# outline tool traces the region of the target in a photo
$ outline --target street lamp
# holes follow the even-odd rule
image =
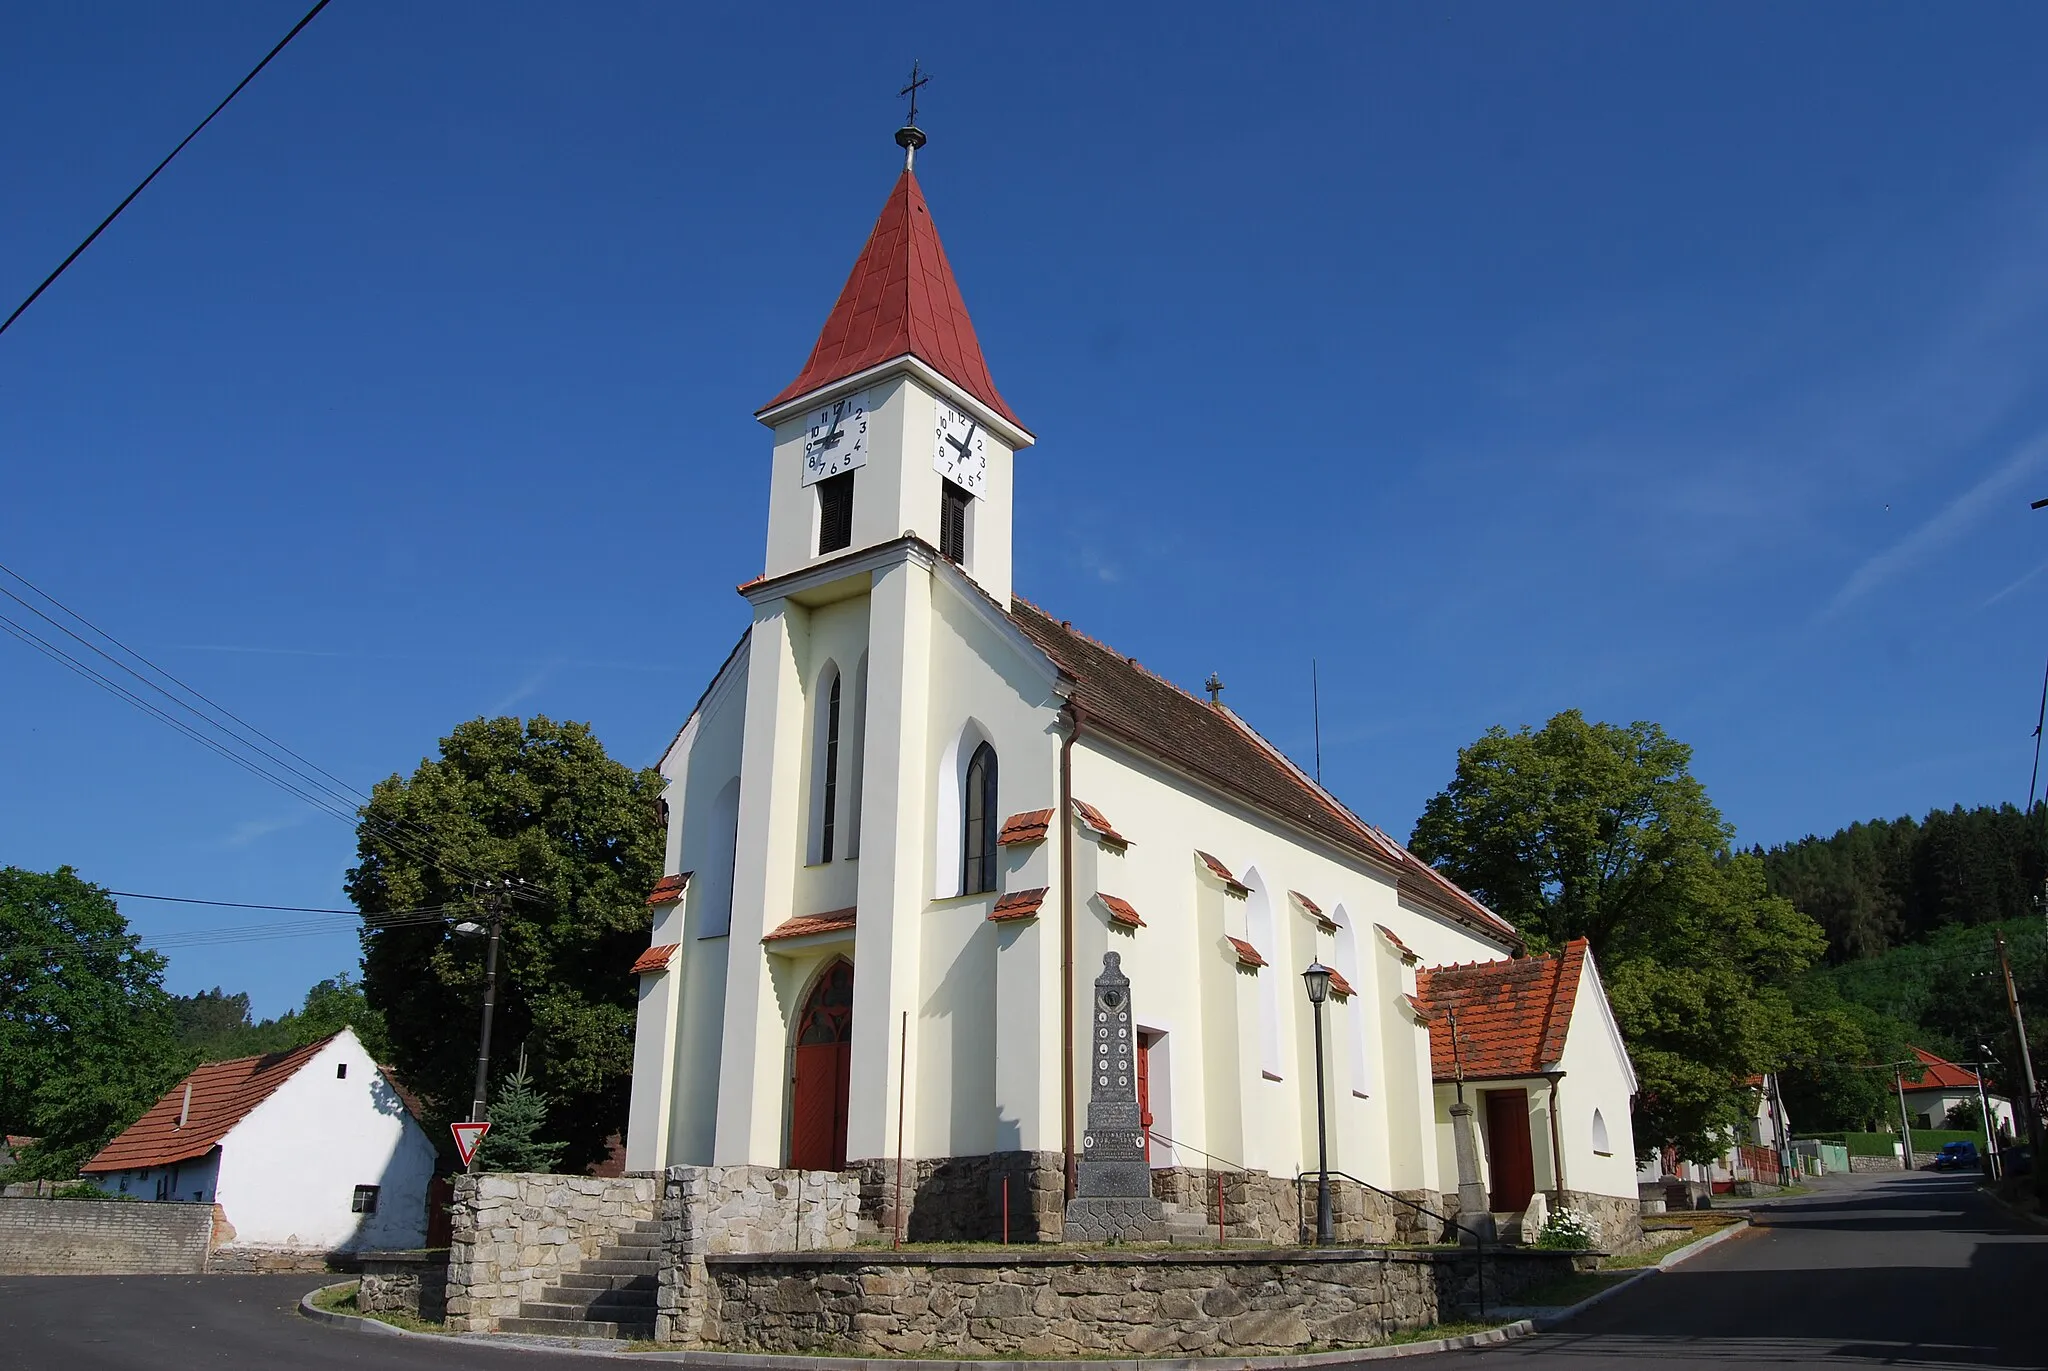
[[[1322,1009],[1331,985],[1332,970],[1316,960],[1302,974],[1306,992],[1314,1011],[1318,1153],[1317,1245],[1327,1246],[1333,1243],[1332,1211],[1328,1180],[1326,1129]]]
[[[487,928],[467,919],[457,924],[452,931],[463,936],[487,936],[485,982],[472,1110],[469,1117],[471,1122],[482,1122],[486,1116],[489,1061],[496,992],[497,964],[500,943],[503,905],[503,891],[512,884],[508,882],[487,883],[486,902],[489,918]],[[472,1154],[468,1169],[473,1174],[479,1154]]]

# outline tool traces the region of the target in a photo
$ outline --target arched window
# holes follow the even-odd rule
[[[984,740],[975,750],[966,769],[962,799],[963,826],[961,894],[989,893],[995,889],[998,826],[997,775],[997,756],[991,745]]]
[[[1596,1108],[1592,1118],[1592,1147],[1596,1155],[1606,1156],[1611,1155],[1612,1151],[1608,1130],[1602,1111]]]
[[[841,717],[841,677],[835,671],[830,682],[822,741],[825,754],[822,785],[822,812],[820,828],[820,862],[828,862],[832,859],[836,821]]]

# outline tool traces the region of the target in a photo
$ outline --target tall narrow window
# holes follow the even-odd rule
[[[824,732],[824,757],[822,787],[822,812],[820,820],[820,862],[830,862],[833,857],[837,800],[837,786],[841,709],[841,676],[834,671],[829,689]]]
[[[998,822],[997,782],[997,757],[991,745],[983,741],[973,753],[965,775],[963,802],[964,827],[961,894],[989,893],[995,889]]]
[[[848,472],[819,481],[816,486],[819,503],[819,554],[847,548],[851,543],[854,473]]]
[[[958,565],[965,565],[966,522],[968,505],[973,497],[968,491],[948,480],[942,479],[941,541],[940,548],[941,554]]]

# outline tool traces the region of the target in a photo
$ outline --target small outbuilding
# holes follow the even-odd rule
[[[112,1195],[217,1206],[216,1243],[246,1249],[316,1253],[423,1247],[425,1241],[427,1189],[436,1167],[436,1150],[393,1084],[350,1028],[296,1050],[206,1064],[196,1069],[83,1167],[84,1175]]]
[[[1593,1219],[1606,1244],[1620,1249],[1640,1239],[1632,1108],[1638,1082],[1585,939],[1576,939],[1557,954],[1426,968],[1417,975],[1418,1007],[1428,1014],[1436,1103],[1438,1167],[1449,1193],[1458,1176],[1452,1105],[1463,1095],[1479,1131],[1477,1157],[1490,1211],[1505,1222],[1528,1211],[1539,1193],[1547,1209],[1570,1207]]]
[[[1903,1091],[1906,1111],[1914,1127],[1932,1130],[1947,1128],[1949,1112],[1962,1104],[1977,1109],[1988,1103],[1992,1129],[2002,1129],[2007,1136],[2014,1136],[2016,1129],[2011,1101],[1979,1081],[1978,1072],[1915,1046],[1911,1050],[1922,1068],[1920,1081],[1906,1084]]]

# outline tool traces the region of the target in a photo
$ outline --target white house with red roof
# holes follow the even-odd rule
[[[214,1204],[227,1223],[215,1242],[234,1248],[317,1253],[421,1247],[425,1241],[426,1194],[436,1163],[435,1148],[353,1030],[346,1029],[296,1050],[201,1065],[83,1166],[85,1176],[109,1193],[145,1200]]]
[[[807,361],[756,416],[771,433],[764,568],[738,589],[752,620],[661,760],[671,824],[650,949],[632,965],[640,991],[627,1161],[631,1171],[694,1163],[835,1169],[896,1156],[970,1179],[989,1157],[1057,1185],[1082,1150],[1091,1076],[1134,1082],[1148,1118],[1152,1167],[1252,1168],[1290,1179],[1318,1155],[1314,1023],[1299,972],[1316,961],[1336,971],[1323,1013],[1330,1165],[1386,1190],[1439,1193],[1458,1184],[1443,1174],[1429,1019],[1416,1000],[1420,965],[1506,960],[1521,948],[1515,929],[1340,803],[1220,700],[1190,693],[1016,593],[1012,583],[1012,495],[1036,436],[997,390],[908,157]],[[1097,1055],[1089,988],[1112,950],[1130,979],[1138,1036],[1130,1051]],[[1611,1145],[1627,1165],[1626,1094],[1602,1095]],[[1588,1129],[1574,1128],[1567,1145],[1596,1173]]]
[[[1988,1103],[1994,1131],[2002,1127],[2009,1137],[2016,1133],[2015,1117],[2010,1099],[1991,1089],[1987,1083],[1981,1083],[1984,1096],[1980,1099],[1980,1079],[1977,1071],[1942,1058],[1921,1048],[1913,1047],[1912,1051],[1922,1070],[1919,1082],[1906,1082],[1904,1090],[1906,1112],[1913,1126],[1932,1130],[1946,1128],[1949,1111],[1964,1102],[1976,1108]]]

